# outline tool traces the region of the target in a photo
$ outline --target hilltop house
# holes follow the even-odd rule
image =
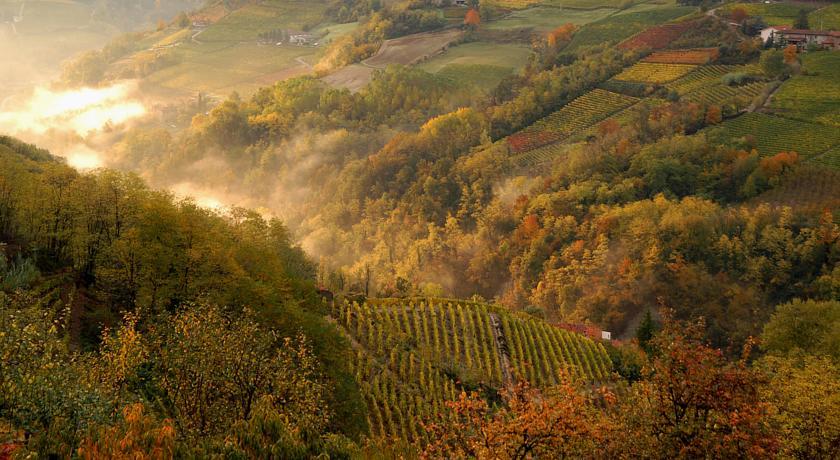
[[[769,42],[778,46],[783,46],[794,45],[798,48],[802,49],[810,45],[832,50],[840,50],[840,32],[836,31],[820,31],[801,29],[795,29],[784,26],[767,27],[761,32],[761,36],[765,43]]]

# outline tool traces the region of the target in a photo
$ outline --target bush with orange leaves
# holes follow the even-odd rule
[[[426,427],[432,440],[422,453],[422,458],[524,459],[529,458],[574,458],[587,457],[598,450],[614,431],[614,426],[605,413],[596,406],[595,401],[570,382],[542,391],[531,387],[523,381],[502,391],[504,406],[496,409],[476,393],[462,393],[459,400],[448,403],[451,412],[439,422]],[[614,402],[614,395],[604,390],[604,399],[610,403]]]
[[[86,437],[82,442],[77,451],[78,456],[84,460],[117,459],[147,460],[168,459],[174,456],[176,441],[176,432],[171,420],[159,421],[145,413],[145,409],[142,404],[136,403],[123,408],[122,420],[115,425],[103,428],[99,433]]]

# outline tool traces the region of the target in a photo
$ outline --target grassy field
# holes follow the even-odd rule
[[[232,12],[204,32],[200,38],[200,42],[232,42],[256,40],[259,33],[266,32],[277,29],[303,30],[306,26],[314,26],[323,19],[324,5],[319,3],[295,0],[281,2],[276,2],[260,5],[248,5]]]
[[[177,49],[182,61],[174,66],[168,67],[149,75],[145,80],[147,84],[161,87],[164,94],[191,93],[200,91],[224,96],[233,91],[247,94],[263,86],[267,86],[278,80],[306,73],[309,70],[295,59],[312,56],[313,52],[311,48],[295,46],[260,46],[255,43],[250,43],[212,48],[207,45],[188,44]]]
[[[659,8],[613,15],[584,26],[576,34],[567,49],[574,50],[583,46],[589,46],[609,42],[616,42],[627,38],[651,26],[666,22],[696,11],[693,7],[664,6]]]
[[[158,39],[154,46],[181,41],[181,45],[171,49],[177,64],[158,70],[145,78],[144,86],[154,95],[165,97],[190,95],[200,91],[223,97],[235,90],[246,95],[261,87],[272,84],[276,81],[308,73],[310,68],[305,63],[314,62],[321,51],[320,47],[288,45],[276,46],[261,46],[256,42],[260,33],[276,30],[299,31],[315,24],[322,19],[325,5],[321,2],[291,0],[265,2],[259,5],[247,5],[228,14],[199,34],[191,30],[188,37],[181,32]],[[327,39],[351,32],[358,24],[325,24],[312,30],[312,34],[325,34]]]
[[[311,30],[311,33],[318,35],[323,35],[320,41],[326,44],[353,32],[359,26],[359,22],[351,22],[353,23],[339,24],[323,24]]]
[[[771,109],[778,115],[805,121],[811,121],[840,127],[840,51],[809,52],[802,55],[803,66],[807,74],[797,75],[787,80],[773,97],[770,104]]]
[[[525,66],[531,51],[528,46],[521,44],[504,44],[481,42],[472,42],[448,48],[445,52],[432,58],[417,67],[464,85],[473,85],[484,90],[491,89],[505,77],[519,70]]]
[[[723,15],[728,15],[734,8],[742,8],[751,16],[761,16],[767,25],[792,25],[798,14],[801,9],[808,11],[814,10],[816,6],[808,3],[792,2],[784,3],[731,3],[721,7],[718,14]]]
[[[840,3],[835,3],[811,12],[808,16],[809,21],[809,25],[812,29],[827,30],[840,30]]]
[[[549,31],[567,23],[582,25],[600,20],[616,12],[613,8],[600,8],[589,10],[582,10],[552,7],[539,6],[514,12],[499,20],[487,23],[484,27],[491,30],[504,30],[526,28],[532,28],[537,31]]]
[[[821,155],[840,144],[840,131],[833,127],[783,118],[757,113],[748,113],[736,118],[725,121],[721,126],[710,130],[711,135],[722,141],[742,138],[749,136],[755,140],[759,153],[763,156],[771,156],[784,151],[796,151],[804,161]]]

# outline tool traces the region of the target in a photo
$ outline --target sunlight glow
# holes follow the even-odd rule
[[[143,104],[131,97],[136,91],[136,83],[126,82],[103,88],[85,88],[68,91],[54,91],[38,87],[27,103],[19,109],[8,112],[0,112],[0,130],[8,131],[12,133],[24,133],[43,134],[51,129],[60,130],[70,130],[83,137],[108,125],[118,125],[145,115],[146,110]]]

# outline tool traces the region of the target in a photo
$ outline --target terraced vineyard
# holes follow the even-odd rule
[[[600,121],[617,112],[638,102],[637,98],[600,89],[595,89],[574,100],[560,109],[521,131],[510,136],[507,140],[513,154],[520,154],[561,140]]]
[[[785,82],[772,98],[770,105],[777,115],[805,121],[811,121],[840,127],[840,65],[840,52],[813,52],[804,54],[802,58],[803,66],[808,73],[796,75]]]
[[[373,434],[413,441],[426,441],[421,422],[445,412],[445,401],[454,399],[462,390],[481,387],[500,388],[509,369],[516,378],[528,379],[532,384],[541,386],[557,383],[563,371],[589,382],[602,382],[610,378],[611,364],[603,346],[583,336],[555,328],[539,320],[523,317],[483,304],[459,301],[390,299],[371,301],[364,304],[337,302],[333,305],[332,316],[354,342],[355,353],[352,367],[369,409],[369,422]],[[502,330],[508,350],[503,357],[493,333]]]
[[[654,63],[677,64],[687,64],[702,65],[714,60],[719,56],[719,50],[716,48],[702,48],[699,49],[668,50],[655,52],[644,58],[641,62]]]
[[[703,87],[689,93],[685,98],[689,101],[720,105],[723,104],[731,104],[735,106],[740,110],[748,106],[753,99],[761,93],[767,83],[758,81],[739,86],[729,86],[720,83]]]
[[[621,81],[661,84],[673,81],[690,73],[697,67],[696,65],[680,64],[666,64],[658,63],[640,62],[628,68],[613,78],[614,80]]]
[[[721,78],[728,73],[739,72],[748,72],[754,68],[750,66],[720,65],[707,65],[698,67],[697,66],[696,70],[680,78],[665,85],[666,88],[676,91],[681,95],[686,94],[698,89],[721,82]]]
[[[721,126],[720,131],[715,133],[729,139],[735,139],[750,136],[755,140],[757,149],[762,156],[771,156],[783,151],[796,151],[803,159],[807,160],[837,147],[840,142],[840,131],[833,127],[787,119],[758,113],[747,113],[737,118],[724,122]]]

